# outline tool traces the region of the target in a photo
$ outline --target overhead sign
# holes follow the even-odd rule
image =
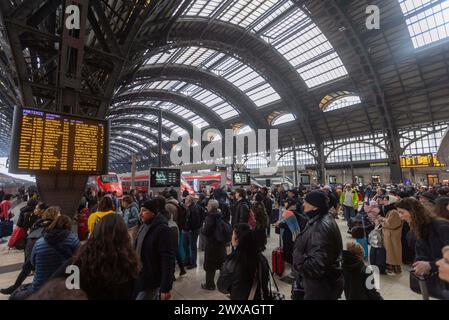
[[[370,167],[380,167],[389,166],[389,163],[387,162],[377,162],[375,163],[370,163]]]
[[[62,172],[72,172],[94,174],[107,174],[108,166],[109,125],[107,120],[103,120],[27,108],[16,107],[14,112],[9,173]]]
[[[179,188],[181,184],[181,169],[159,168],[150,168],[150,188],[165,188],[170,187]]]
[[[250,175],[250,173],[249,172],[237,171],[233,171],[233,176],[232,174],[233,181],[233,185],[236,186],[246,186],[251,184]]]
[[[404,168],[412,168],[433,167],[441,167],[446,165],[444,164],[439,162],[438,159],[436,155],[428,154],[424,154],[426,155],[405,156],[401,156],[401,167]]]

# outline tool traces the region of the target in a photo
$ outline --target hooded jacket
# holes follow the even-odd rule
[[[359,259],[351,252],[345,250],[343,253],[343,270],[345,283],[344,290],[346,300],[383,300],[381,296],[372,283],[368,278],[373,276],[373,271],[366,266],[363,261]]]
[[[128,228],[132,228],[138,224],[139,216],[139,212],[138,205],[136,202],[132,202],[124,211],[124,220]]]
[[[67,230],[53,230],[50,232],[46,232],[36,243],[32,251],[30,260],[32,265],[35,267],[35,275],[32,283],[32,287],[34,291],[38,290],[65,261],[71,258],[80,245],[80,242],[75,234]]]
[[[168,225],[168,219],[162,214],[158,214],[152,221],[143,223],[139,230],[136,241],[136,250],[142,261],[142,269],[139,276],[137,287],[137,292],[153,289],[160,288],[160,291],[166,293],[172,290],[174,268],[175,254],[172,243],[171,231]]]
[[[34,246],[38,239],[41,238],[46,228],[51,224],[53,220],[49,219],[38,219],[34,224],[31,229],[29,234],[27,237],[26,247],[25,250],[25,256],[26,258],[31,256],[31,253]]]
[[[95,224],[97,219],[100,219],[107,215],[114,213],[112,210],[108,210],[110,211],[101,212],[103,211],[98,211],[91,214],[88,219],[88,226],[89,234],[92,234],[94,230]]]

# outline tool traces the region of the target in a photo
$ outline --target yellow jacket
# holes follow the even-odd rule
[[[113,211],[111,210],[109,211],[104,212],[98,211],[96,212],[91,214],[88,219],[88,226],[89,234],[92,234],[94,229],[96,220],[99,219],[103,218],[105,216],[113,213]]]

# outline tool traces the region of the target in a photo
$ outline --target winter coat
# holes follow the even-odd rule
[[[213,211],[208,213],[205,220],[204,225],[201,232],[206,238],[205,244],[204,263],[204,271],[214,271],[220,269],[224,261],[226,254],[226,246],[225,242],[220,242],[215,239],[215,232],[217,220],[222,218],[221,214],[217,211]]]
[[[226,258],[220,271],[220,275],[217,283],[217,287],[220,292],[226,294],[230,293],[231,300],[247,300],[251,290],[254,281],[255,269],[251,274],[245,266],[238,262],[237,258],[237,252],[235,251]]]
[[[237,201],[236,206],[236,223],[247,223],[249,218],[249,206],[247,201],[242,199],[241,199]]]
[[[402,222],[400,218],[399,214],[394,205],[392,206],[388,206],[383,209],[387,212],[385,219],[386,219],[382,224],[383,242],[386,252],[386,263],[392,265],[402,265]]]
[[[152,289],[160,288],[161,292],[169,292],[172,288],[174,269],[175,253],[173,250],[171,231],[168,225],[168,220],[163,214],[159,214],[149,223],[143,223],[139,229],[136,241],[136,250],[141,259],[142,267],[139,277],[137,287],[137,292]]]
[[[28,205],[22,208],[21,208],[19,213],[19,217],[17,221],[17,226],[22,228],[28,232],[28,231],[39,218],[40,217],[33,214],[36,205],[32,205],[28,206]]]
[[[172,197],[167,200],[165,208],[168,213],[169,213],[169,217],[171,216],[176,223],[180,231],[181,230],[185,230],[186,217],[183,213],[183,210],[180,210],[180,204],[177,200]]]
[[[298,279],[305,291],[306,299],[336,299],[343,289],[343,277],[341,264],[343,245],[340,231],[332,215],[328,214],[315,214],[314,216],[310,215],[310,219],[295,241],[293,255],[293,266],[298,276]],[[330,297],[331,290],[334,294]]]
[[[373,271],[366,266],[363,261],[358,259],[352,252],[347,251],[343,251],[343,260],[344,286],[344,291],[346,300],[383,300],[380,294],[374,287],[374,283],[367,278],[373,276]],[[371,288],[366,287],[371,284]]]
[[[237,205],[237,201],[235,200],[230,200],[229,204],[229,208],[231,216],[231,225],[233,226],[238,223],[237,220],[237,211],[236,209]]]
[[[424,227],[423,235],[423,239],[416,240],[416,254],[415,261],[429,261],[433,272],[437,272],[438,269],[435,263],[442,258],[442,248],[449,245],[449,223],[447,220],[439,219],[433,219],[432,222]]]
[[[80,245],[80,241],[76,235],[68,230],[53,230],[49,232],[45,232],[43,236],[36,243],[32,251],[30,261],[35,268],[35,273],[32,285],[34,291],[38,290],[52,275],[65,261],[71,258]]]
[[[123,214],[124,220],[128,228],[132,228],[138,224],[139,216],[139,211],[138,204],[135,202],[130,203],[128,206],[124,211]]]
[[[187,209],[187,213],[185,230],[188,231],[198,230],[202,227],[205,217],[205,213],[202,207],[195,203],[192,203],[189,207],[185,208]]]

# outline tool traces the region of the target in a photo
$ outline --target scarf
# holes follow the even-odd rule
[[[294,212],[289,210],[285,210],[282,214],[282,219],[281,221],[286,223],[292,234],[292,238],[293,242],[295,241],[300,232],[300,228]]]

